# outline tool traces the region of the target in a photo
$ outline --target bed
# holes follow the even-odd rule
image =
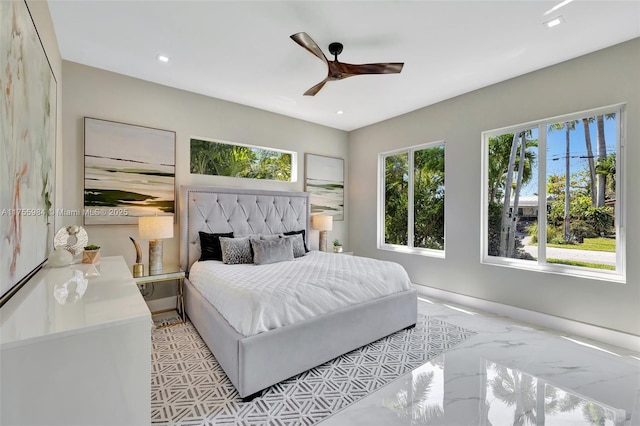
[[[417,292],[412,288],[344,307],[272,329],[240,334],[189,279],[189,271],[200,256],[199,232],[216,233],[233,232],[237,234],[276,234],[291,231],[304,230],[307,244],[310,213],[308,193],[196,186],[182,186],[180,197],[180,262],[187,275],[184,284],[185,312],[243,399],[249,399],[256,396],[263,390],[279,382],[402,329],[414,326],[417,318]],[[347,257],[342,255],[315,253],[315,257],[329,256]],[[308,258],[314,260],[313,251]]]

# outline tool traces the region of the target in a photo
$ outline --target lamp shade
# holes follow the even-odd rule
[[[314,230],[325,231],[331,231],[333,223],[333,216],[318,215],[313,217],[312,223],[312,227]]]
[[[173,216],[147,216],[145,217],[139,217],[138,226],[140,238],[153,240],[154,239],[173,238]]]

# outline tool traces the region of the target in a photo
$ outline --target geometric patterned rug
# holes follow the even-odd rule
[[[157,329],[152,332],[152,424],[199,425],[312,425],[353,403],[402,375],[464,341],[476,333],[438,319],[418,314],[418,321],[415,328],[400,331],[277,384],[266,390],[263,395],[249,402],[243,402],[219,365],[190,322]]]

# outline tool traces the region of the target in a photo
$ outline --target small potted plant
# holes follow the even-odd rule
[[[334,239],[333,244],[333,249],[334,253],[338,253],[342,252],[343,248],[341,243],[338,239]]]
[[[100,262],[100,246],[94,245],[93,244],[84,247],[83,255],[82,259],[82,263],[91,264],[95,264]]]

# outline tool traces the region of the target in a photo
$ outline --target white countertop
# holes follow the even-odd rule
[[[123,257],[103,257],[98,265],[78,264],[60,268],[43,268],[0,309],[0,348],[4,349],[43,340],[81,333],[99,328],[135,321],[148,321],[151,327],[151,315]]]

